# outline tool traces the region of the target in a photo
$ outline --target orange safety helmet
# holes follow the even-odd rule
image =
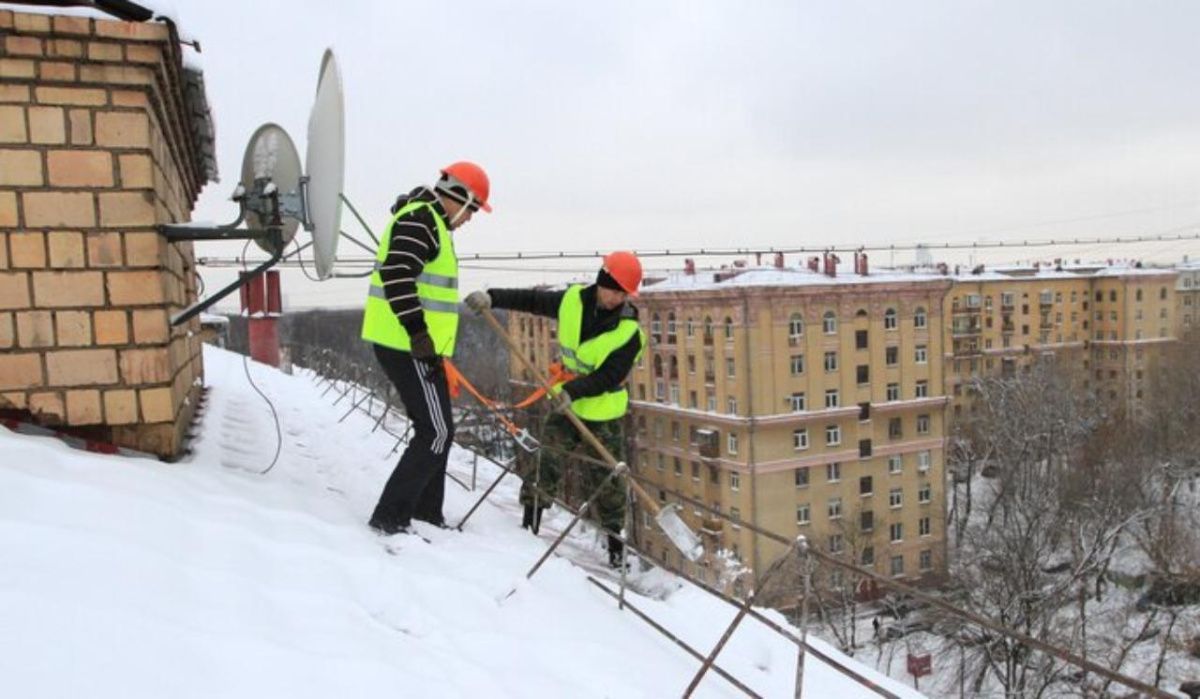
[[[628,251],[615,251],[610,253],[603,258],[603,270],[609,274],[630,296],[637,296],[637,292],[643,276],[642,267],[638,258],[635,253]]]
[[[462,202],[470,207],[482,208],[486,212],[493,211],[488,202],[490,191],[490,181],[485,171],[475,163],[467,161],[460,161],[451,164],[440,170],[442,177],[436,189],[456,196],[456,198],[466,195]],[[459,188],[464,189],[465,193],[452,191]]]

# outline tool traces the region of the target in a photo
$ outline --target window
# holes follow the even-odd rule
[[[902,507],[902,488],[896,487],[889,490],[889,507],[894,509]]]
[[[895,330],[897,327],[897,314],[896,310],[892,308],[888,308],[885,312],[884,317],[884,328],[887,330]]]
[[[892,576],[902,576],[904,571],[903,556],[901,555],[891,556],[890,563],[890,571]]]
[[[739,527],[740,519],[740,509],[737,507],[731,507],[729,512],[730,518],[733,522],[733,526],[736,528],[741,528]]]
[[[793,447],[796,451],[807,449],[809,445],[807,429],[805,428],[801,428],[793,431]]]
[[[806,410],[806,400],[805,393],[801,392],[791,393],[789,401],[791,410],[797,412]]]
[[[890,417],[888,423],[888,435],[889,439],[898,439],[902,437],[902,417]]]
[[[870,566],[874,565],[874,551],[873,546],[865,546],[861,553],[861,565],[866,566]]]
[[[856,349],[861,350],[868,348],[868,330],[855,330],[855,341]]]
[[[724,318],[724,336],[727,341],[731,341],[733,338],[733,333],[734,325],[733,320],[729,317]]]
[[[1116,302],[1117,300],[1117,291],[1115,290],[1111,290],[1110,293],[1109,298],[1110,302]]]
[[[738,438],[736,433],[730,432],[727,436],[727,453],[730,455],[736,455],[738,447]]]
[[[1167,288],[1165,287],[1161,287],[1159,296],[1160,300],[1166,300],[1167,296]]]
[[[932,569],[932,551],[928,549],[919,551],[919,563],[921,571],[928,571]]]
[[[716,403],[717,399],[715,394],[707,394],[706,399],[706,403],[707,411],[712,412],[716,412]]]
[[[925,329],[927,326],[927,317],[925,309],[922,307],[916,307],[914,314],[914,329]]]
[[[691,461],[691,478],[693,482],[700,482],[700,464],[696,461]]]
[[[727,414],[733,415],[737,415],[737,401],[736,397],[727,397]]]
[[[806,488],[809,484],[809,470],[806,468],[802,468],[794,470],[794,483],[796,488]]]
[[[823,332],[826,334],[835,334],[837,331],[837,321],[835,313],[832,311],[827,311],[823,317]]]
[[[729,480],[731,491],[739,491],[740,487],[740,473],[735,471],[731,471]]]
[[[864,439],[859,441],[859,452],[860,458],[869,458],[872,454],[872,443],[870,439]]]
[[[824,368],[826,372],[833,372],[837,370],[838,366],[837,355],[837,351],[824,352]]]
[[[793,313],[789,320],[788,330],[789,344],[796,344],[798,339],[803,336],[804,324],[801,314]]]
[[[931,535],[931,519],[929,516],[920,518],[918,522],[919,527],[919,536],[926,537]]]
[[[656,313],[652,315],[651,326],[651,334],[654,342],[657,343],[661,342],[661,323],[660,316]]]
[[[790,356],[790,373],[794,376],[799,375],[804,373],[804,356],[801,354],[796,354]]]
[[[898,347],[894,346],[885,347],[885,362],[887,366],[894,366],[898,364]]]
[[[895,543],[903,541],[903,527],[902,523],[893,523],[889,525],[889,537],[891,542]]]
[[[929,470],[931,466],[931,452],[927,450],[925,451],[917,452],[918,462],[918,471],[925,472]]]
[[[667,316],[667,344],[676,344],[676,333],[677,329],[676,324],[676,318],[674,312],[669,312]]]
[[[674,457],[673,460],[674,467],[673,471],[675,476],[678,477],[682,476],[683,471],[682,464],[682,460],[678,457]]]
[[[732,358],[727,358],[725,359],[727,378],[734,378],[736,374],[735,371],[735,360]]]
[[[842,502],[840,497],[836,497],[828,499],[827,511],[829,519],[840,519],[842,515]]]
[[[685,333],[687,338],[690,338],[694,336],[694,321],[691,317],[687,317],[685,323]]]
[[[841,433],[840,426],[836,425],[830,425],[826,427],[825,436],[827,446],[836,446],[841,444]]]
[[[860,513],[860,530],[863,532],[868,532],[873,531],[874,521],[873,511],[869,510],[865,510]]]
[[[861,422],[870,421],[870,402],[863,402],[858,404],[859,406],[859,421]]]
[[[696,367],[695,356],[693,355],[687,355],[686,359],[687,373],[694,376]]]
[[[890,474],[898,474],[902,473],[903,461],[902,455],[895,454],[888,457],[888,470]]]
[[[872,476],[861,476],[859,486],[860,496],[867,496],[873,494],[873,480]]]
[[[796,513],[797,524],[802,526],[807,525],[811,522],[810,504],[805,503],[797,506]]]
[[[680,386],[676,383],[672,382],[669,388],[669,402],[673,405],[679,405]]]
[[[928,434],[930,431],[930,415],[918,415],[916,421],[916,430],[917,434]]]
[[[835,462],[827,464],[827,482],[836,482],[840,481],[840,463]]]
[[[869,365],[858,365],[856,368],[856,379],[858,385],[864,385],[869,383]]]
[[[924,483],[919,486],[918,495],[918,501],[922,504],[927,504],[931,502],[931,485],[928,483]]]
[[[928,397],[928,381],[924,380],[920,380],[916,382],[915,391],[915,396],[918,398]]]
[[[888,383],[886,389],[886,400],[890,402],[899,400],[899,383]]]
[[[837,408],[839,405],[839,393],[837,389],[827,389],[825,392],[825,408]]]
[[[1143,299],[1143,290],[1139,288],[1135,293],[1135,298],[1136,302],[1141,302]]]
[[[927,364],[927,347],[924,345],[919,345],[915,347],[914,360],[916,364]]]
[[[832,554],[840,554],[844,549],[844,537],[840,534],[834,534],[829,537],[829,552]]]
[[[698,409],[698,397],[696,391],[692,390],[693,391],[689,391],[689,396],[688,407],[692,409]]]

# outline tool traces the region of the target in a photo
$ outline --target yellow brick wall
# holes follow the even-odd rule
[[[173,330],[167,318],[196,299],[194,260],[191,244],[168,245],[155,226],[186,220],[203,182],[197,174],[198,155],[187,130],[178,42],[166,25],[29,14],[0,10],[0,410],[20,413],[42,423],[86,430],[89,435],[165,456],[177,455],[202,374],[197,322]]]

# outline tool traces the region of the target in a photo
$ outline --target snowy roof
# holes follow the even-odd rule
[[[938,282],[947,278],[933,272],[915,273],[883,269],[865,276],[855,274],[843,264],[839,265],[838,275],[832,277],[806,268],[788,267],[754,267],[699,271],[694,274],[673,271],[666,279],[643,288],[641,294],[702,290],[715,290],[731,288],[847,285],[890,283]],[[734,275],[726,279],[716,280],[723,275]]]
[[[0,676],[7,696],[286,696],[290,699],[391,694],[446,697],[678,697],[700,665],[588,582],[588,573],[617,588],[599,563],[598,535],[578,529],[564,542],[569,558],[552,557],[532,579],[524,576],[568,518],[556,508],[548,512],[540,538],[519,527],[518,479],[505,479],[461,532],[420,526],[422,536],[379,538],[364,524],[395,462],[392,438],[364,413],[345,414],[303,371],[292,377],[252,361],[248,366],[257,386],[279,407],[283,451],[274,469],[263,475],[277,444],[270,410],[247,382],[241,357],[206,345],[203,358],[210,395],[191,457],[176,466],[73,450],[55,440],[0,431],[5,467],[0,469],[0,542],[6,575],[0,575],[0,623],[9,642],[0,655]],[[629,575],[655,596],[627,592],[627,599],[701,653],[709,650],[738,610],[658,570]],[[793,696],[796,644],[749,618],[740,625],[716,663],[763,696]],[[876,694],[811,655],[804,671],[805,697],[858,697]],[[811,647],[900,697],[920,697],[914,690],[842,654],[809,633]],[[445,515],[456,523],[479,495],[447,482]],[[447,470],[465,483],[472,479],[472,453],[453,446]],[[737,697],[744,694],[710,671],[696,696]],[[501,473],[493,463],[479,459],[481,487]],[[404,433],[399,417],[385,428]],[[763,612],[790,629],[782,614]]]

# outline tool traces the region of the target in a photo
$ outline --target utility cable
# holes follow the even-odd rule
[[[272,415],[276,434],[276,445],[274,455],[269,465],[257,475],[266,475],[274,468],[278,461],[282,450],[282,433],[280,421],[275,407],[270,399],[258,386],[253,379],[249,369],[249,346],[247,346],[247,354],[242,354],[243,369],[248,382],[252,388],[266,403]],[[243,272],[247,269],[245,256],[251,241],[247,240],[241,254]],[[249,327],[247,322],[247,345],[249,345]]]

